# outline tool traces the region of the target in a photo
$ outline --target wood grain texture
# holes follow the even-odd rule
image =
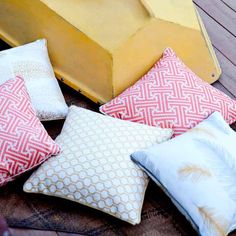
[[[224,92],[231,97],[235,99],[236,95],[236,39],[236,12],[233,10],[220,0],[211,0],[207,1],[203,0],[194,0],[198,11],[206,27],[208,33],[210,37],[218,59],[222,69],[222,74],[220,78],[218,83],[213,85],[218,88]]]
[[[236,12],[236,1],[234,0],[221,0],[224,4]]]
[[[198,7],[197,8],[197,9],[204,23],[212,43],[215,48],[219,51],[229,60],[235,65],[236,65],[236,53],[235,48],[236,42],[236,38],[212,18],[208,15],[206,14],[204,10]]]
[[[222,70],[222,74],[219,80],[219,81],[225,88],[225,89],[221,91],[225,92],[228,95],[235,99],[236,99],[236,66],[231,63],[221,52],[216,49],[215,50],[216,54],[221,66]]]
[[[205,14],[206,14],[215,20],[220,26],[224,28],[235,37],[236,35],[236,19],[235,12],[220,0],[212,0],[206,1],[198,0],[194,0],[195,4],[203,10],[204,10]]]
[[[228,89],[221,83],[219,82],[221,81],[216,81],[213,85],[214,87],[220,90],[226,94],[233,99],[235,99],[236,101],[236,96],[233,95],[235,94],[230,93]]]

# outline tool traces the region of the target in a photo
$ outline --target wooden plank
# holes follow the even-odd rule
[[[231,80],[230,76],[229,78],[225,73],[222,73],[221,79],[219,81],[222,85],[223,87],[224,85],[225,90],[228,90],[226,91],[222,91],[231,97],[236,100],[236,92],[235,94],[236,86],[236,82],[235,80]]]
[[[222,70],[222,74],[219,80],[222,85],[232,94],[236,96],[236,66],[231,63],[221,52],[216,49],[215,50],[216,54],[221,66]]]
[[[223,54],[226,58],[232,62],[232,64],[236,65],[236,52],[235,48],[236,42],[236,38],[219,24],[212,18],[203,10],[199,7],[197,5],[197,9],[200,15],[201,16],[210,38],[212,43],[215,48]]]
[[[22,229],[14,228],[10,228],[11,235],[14,236],[20,236],[24,235],[31,236],[58,236],[58,234],[56,232],[52,231],[48,231],[36,230]]]
[[[236,12],[236,1],[234,0],[220,0],[229,7]]]
[[[226,94],[233,99],[236,99],[235,95],[234,95],[228,91],[228,89],[223,86],[220,82],[221,81],[217,81],[211,85],[213,85],[213,86]]]
[[[236,50],[232,50],[235,46],[232,45],[235,44],[236,46],[236,38],[223,27],[219,24],[201,8],[197,7],[200,14],[207,29],[209,35],[215,48],[215,51],[220,64],[222,69],[222,74],[220,79],[220,83],[215,85],[226,93],[226,94],[235,99],[236,93]],[[195,2],[199,3],[207,9],[206,4],[202,4],[202,0],[195,0]],[[231,15],[236,13],[231,11]],[[215,16],[218,20],[216,13]],[[209,2],[216,1],[212,0]],[[236,20],[235,23],[236,26]]]
[[[236,37],[236,21],[235,12],[220,0],[212,0],[208,1],[204,0],[194,0],[194,3],[202,9],[212,18],[224,28]]]

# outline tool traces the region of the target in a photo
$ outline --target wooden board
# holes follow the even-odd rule
[[[230,33],[235,36],[236,34],[236,17],[234,16],[235,12],[224,3],[223,1],[219,0],[201,1],[203,0],[194,0],[195,4],[204,11],[205,14],[214,19],[214,21],[218,24],[223,28],[225,29]],[[236,2],[235,0],[234,0],[235,4]]]
[[[236,11],[236,1],[234,0],[222,0],[223,3],[233,10]]]
[[[236,100],[236,51],[235,47],[236,43],[236,0],[207,0],[209,1],[201,0],[194,0],[197,9],[204,23],[216,53],[218,59],[222,69],[222,74],[220,78],[218,83],[214,85],[222,90]]]

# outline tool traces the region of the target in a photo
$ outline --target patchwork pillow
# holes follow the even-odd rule
[[[140,223],[141,212],[145,191],[149,180],[144,172],[133,163],[130,159],[130,154],[141,147],[144,148],[156,143],[163,142],[171,137],[172,130],[153,127],[125,121],[102,115],[85,109],[71,106],[61,133],[56,140],[63,150],[61,154],[54,158],[52,157],[37,170],[24,185],[24,191],[34,193],[41,193],[47,195],[68,199],[102,211],[132,224],[136,224]]]
[[[207,119],[195,127],[184,134],[162,144],[155,145],[145,150],[133,153],[131,156],[132,160],[148,174],[167,194],[180,211],[183,213],[200,235],[210,235],[219,236],[226,235],[236,228],[236,186],[235,182],[236,176],[236,152],[235,150],[236,136],[235,132],[227,125],[220,113],[215,112]]]
[[[12,180],[17,176],[31,169],[40,164],[52,155],[56,155],[60,152],[60,148],[49,136],[37,117],[34,110],[31,105],[30,99],[23,79],[18,77],[15,79],[9,80],[0,86],[0,186],[1,186]]]
[[[220,91],[203,81],[182,62],[176,55],[172,49],[168,48],[164,52],[163,56],[153,67],[148,73],[141,78],[138,82],[118,96],[106,104],[100,107],[100,111],[105,114],[118,118],[164,128],[172,128],[174,131],[174,136],[178,135],[192,128],[215,111],[219,111],[230,125],[236,120],[236,102]]]
[[[46,39],[41,39],[43,40],[38,40],[32,43],[2,51],[0,51],[0,84],[3,84],[7,80],[16,76],[22,77],[25,81],[26,86],[28,90],[33,106],[35,109],[40,120],[50,120],[63,119],[67,115],[68,109],[54,73],[50,61],[46,45]]]

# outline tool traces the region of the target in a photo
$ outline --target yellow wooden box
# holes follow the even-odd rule
[[[12,46],[21,45],[40,38],[46,38],[48,42],[49,52],[57,77],[70,86],[96,102],[104,103],[120,93],[140,78],[161,56],[164,49],[169,46],[173,48],[181,59],[197,74],[210,84],[219,78],[221,71],[208,36],[191,0],[0,0],[0,37]]]

